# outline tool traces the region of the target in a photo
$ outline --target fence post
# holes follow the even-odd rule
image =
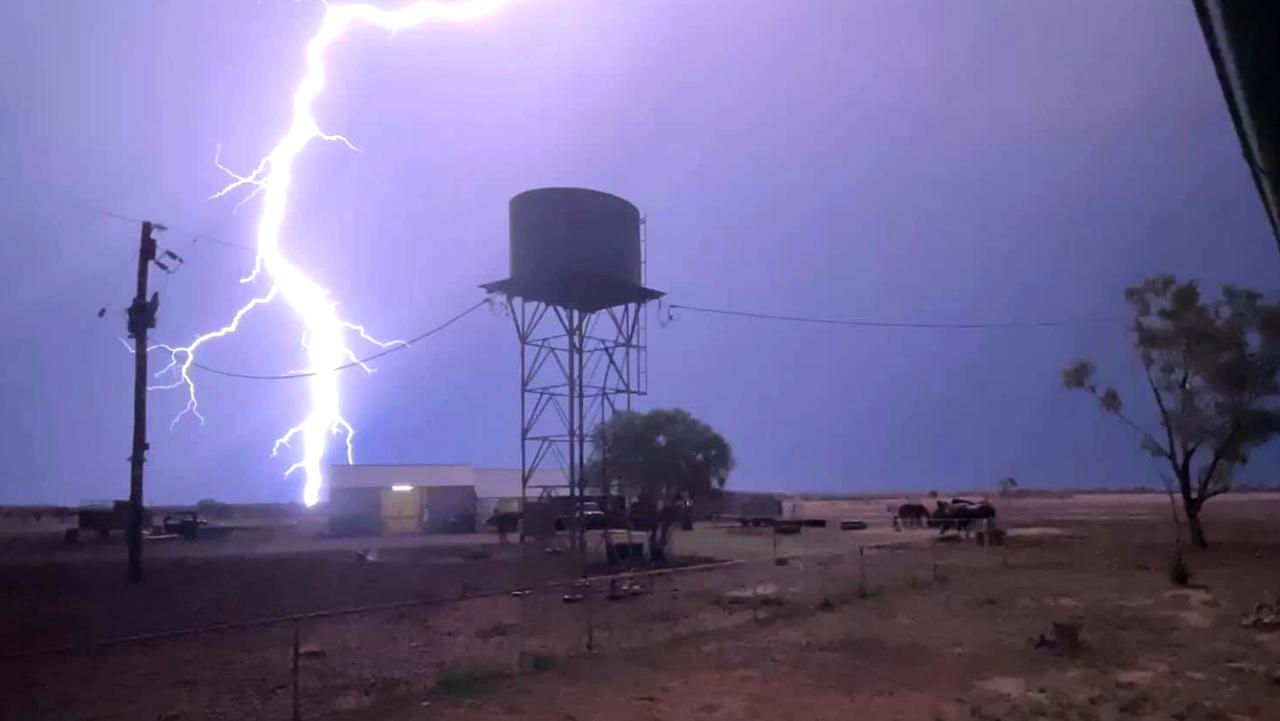
[[[858,570],[859,574],[858,587],[858,594],[859,598],[865,598],[867,594],[865,579],[865,554],[864,556],[865,547],[859,545],[858,554]]]
[[[753,621],[758,622],[759,620],[759,600],[758,596],[759,584],[753,579],[749,581],[751,585],[751,605]]]
[[[292,649],[292,664],[291,668],[292,684],[292,721],[301,721],[300,704],[299,665],[300,653],[300,629],[301,621],[295,619]]]
[[[997,531],[998,534],[1002,534],[1000,538],[1000,543],[1002,558],[1002,567],[1009,568],[1007,547],[1008,537],[1007,531],[1001,531]]]
[[[515,650],[513,660],[513,668],[515,673],[520,673],[523,669],[528,631],[526,626],[527,616],[525,607],[531,597],[526,595],[513,593],[512,597],[516,602],[516,619]]]
[[[585,611],[586,621],[586,650],[589,654],[594,652],[594,625],[593,608],[595,592],[584,574],[583,582],[584,586],[582,590],[584,597],[586,607]]]

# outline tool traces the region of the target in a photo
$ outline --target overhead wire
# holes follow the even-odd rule
[[[1128,319],[1110,318],[1013,321],[945,322],[906,322],[863,319],[845,319],[770,313],[678,304],[665,304],[669,314],[658,321],[664,326],[675,319],[669,311],[682,310],[699,313],[764,320],[853,327],[884,328],[957,330],[1017,328],[1044,328],[1128,323]],[[202,241],[256,253],[253,247],[220,238],[169,226],[168,229],[183,235],[190,235],[193,245]],[[107,216],[140,224],[142,220],[95,206],[96,211]],[[252,376],[263,379],[305,377],[297,374],[286,376]],[[349,364],[339,369],[348,368],[355,364]],[[471,312],[474,308],[467,309],[464,314]],[[374,358],[385,354],[375,354]]]
[[[200,232],[171,225],[167,223],[161,223],[165,230],[181,235],[189,236],[193,245],[202,242],[211,243],[225,247],[234,248],[250,252],[256,253],[256,247],[223,239]],[[118,213],[101,207],[94,206],[95,212],[105,216],[141,225],[145,220]]]
[[[1122,319],[1093,319],[950,323],[928,322],[899,322],[868,320],[823,318],[744,311],[677,304],[667,304],[668,309],[765,320],[860,327],[927,329],[1037,328],[1097,324],[1109,324],[1127,322]],[[472,305],[438,325],[405,341],[368,356],[325,371],[310,371],[280,374],[258,374],[229,371],[193,361],[192,366],[203,371],[225,377],[248,380],[291,380],[312,377],[322,372],[337,372],[360,366],[399,351],[409,349],[415,344],[446,329],[482,307],[491,304],[487,298]]]
[[[667,304],[670,310],[683,310],[692,312],[764,320],[858,327],[922,329],[956,329],[1042,328],[1071,326],[1125,323],[1126,319],[1112,318],[1022,321],[972,322],[904,322],[858,319],[843,319],[790,315],[685,305],[681,304]]]
[[[415,344],[446,329],[490,302],[488,297],[461,311],[440,324],[409,339],[376,353],[324,371],[310,371],[280,374],[254,374],[229,371],[195,362],[190,365],[203,371],[226,377],[249,380],[291,380],[312,377],[322,373],[337,372],[360,366],[393,353],[411,348]]]
[[[395,344],[378,352],[325,371],[308,371],[279,374],[259,374],[230,371],[192,361],[191,366],[205,372],[225,377],[248,380],[290,380],[312,377],[324,372],[337,372],[364,365],[395,352],[407,349],[419,342],[446,329],[485,305],[490,305],[490,299],[486,298],[452,316],[442,323],[411,338]],[[256,252],[254,247],[165,224],[165,229],[183,235],[189,235],[193,244],[203,241],[227,247]],[[95,211],[102,215],[133,223],[142,224],[144,220],[94,206]]]
[[[256,253],[257,251],[254,247],[247,245],[225,240],[212,236],[197,233],[192,235],[191,242],[197,244],[202,241],[226,247],[238,249],[250,252]]]
[[[92,206],[94,211],[101,215],[117,219],[136,224],[142,224],[143,220],[108,210],[104,208],[96,206]]]
[[[667,314],[658,321],[664,327],[677,318],[671,313],[677,310],[714,315],[772,321],[848,327],[951,330],[1041,328],[1119,324],[1129,321],[1119,318],[1069,319],[1018,321],[940,322],[892,321],[865,319],[845,319],[772,313],[680,304],[665,304]],[[191,365],[205,372],[225,377],[248,380],[290,380],[312,377],[322,372],[336,372],[356,367],[405,349],[447,328],[490,302],[485,298],[436,326],[410,339],[371,355],[325,371],[312,371],[281,374],[258,374],[229,371],[195,362]],[[189,235],[193,244],[204,242],[256,253],[254,247],[168,225],[167,229],[183,235]],[[141,219],[95,207],[96,212],[106,216],[134,223],[142,223]],[[664,304],[660,302],[660,313]]]

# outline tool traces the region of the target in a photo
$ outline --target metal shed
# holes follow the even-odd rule
[[[339,534],[382,534],[472,532],[476,531],[477,515],[474,470],[468,465],[363,465],[331,466],[329,489],[330,531]]]

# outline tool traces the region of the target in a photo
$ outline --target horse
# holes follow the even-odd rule
[[[500,543],[505,544],[509,543],[508,538],[508,534],[516,532],[522,519],[522,514],[517,511],[499,511],[495,510],[492,516],[486,521],[487,525],[493,526],[499,535]]]
[[[941,535],[953,529],[966,535],[971,532],[978,521],[995,518],[996,509],[988,503],[954,502],[950,503],[939,501],[932,518],[939,526]]]
[[[896,518],[902,527],[925,527],[930,515],[928,510],[924,505],[917,503],[906,503],[899,506],[896,512]]]

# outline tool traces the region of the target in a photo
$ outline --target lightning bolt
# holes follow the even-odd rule
[[[189,397],[184,408],[174,419],[175,424],[188,414],[202,421],[191,371],[199,349],[207,343],[235,333],[244,317],[256,308],[282,298],[303,325],[303,344],[308,360],[310,409],[305,418],[274,442],[273,456],[300,437],[302,444],[301,456],[285,471],[286,477],[299,470],[305,473],[303,499],[308,507],[318,502],[323,481],[321,466],[329,437],[340,433],[344,438],[348,463],[352,462],[354,429],[342,416],[336,368],[358,358],[345,342],[350,331],[365,341],[384,348],[403,341],[379,342],[361,326],[342,319],[331,294],[291,262],[281,250],[280,236],[293,179],[293,162],[313,140],[340,142],[356,150],[344,136],[322,131],[314,115],[314,102],[326,86],[325,52],[351,29],[368,24],[394,32],[430,22],[457,23],[479,19],[500,9],[508,0],[460,0],[456,2],[420,0],[391,11],[367,4],[327,4],[320,27],[305,47],[305,72],[293,92],[291,124],[268,155],[248,174],[238,174],[222,164],[219,150],[214,163],[231,177],[231,181],[211,197],[220,198],[239,190],[252,189],[239,203],[261,196],[262,212],[257,228],[257,252],[253,270],[241,283],[253,282],[265,273],[270,283],[268,291],[244,304],[224,326],[199,336],[186,346],[154,346],[148,349],[169,352],[169,363],[156,376],[171,379],[153,390],[185,388]]]

